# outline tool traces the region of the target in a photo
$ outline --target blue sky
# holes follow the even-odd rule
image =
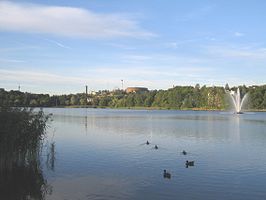
[[[266,0],[248,0],[244,1],[236,0],[229,1],[185,0],[168,1],[158,0],[136,0],[132,1],[116,0],[103,0],[99,1],[77,0],[73,1],[61,0],[34,0],[28,1],[0,1],[0,87],[8,90],[17,89],[20,84],[22,91],[56,94],[84,92],[84,86],[88,85],[90,90],[96,90],[121,88],[121,79],[124,79],[124,87],[131,86],[144,86],[150,89],[166,89],[176,85],[219,85],[223,86],[228,82],[230,86],[241,85],[265,84],[266,70]]]

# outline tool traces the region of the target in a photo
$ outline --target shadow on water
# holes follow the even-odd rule
[[[41,153],[43,149],[43,143],[47,126],[47,122],[51,116],[44,115],[42,111],[37,112],[33,112],[33,110],[25,109],[4,108],[0,106],[0,199],[10,199],[14,200],[27,199],[35,199],[40,200],[45,199],[46,194],[52,193],[51,187],[48,185],[43,173],[41,162]],[[52,170],[54,167],[54,155],[55,147],[53,143],[50,149],[48,162]]]

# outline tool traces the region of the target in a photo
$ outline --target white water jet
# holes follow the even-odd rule
[[[243,105],[243,104],[247,98],[247,94],[246,93],[242,99],[241,98],[240,94],[240,90],[238,87],[237,92],[233,91],[230,92],[230,96],[233,102],[235,110],[235,113],[239,114],[243,113],[241,111],[241,109]]]

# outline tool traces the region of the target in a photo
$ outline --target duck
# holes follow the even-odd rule
[[[150,144],[148,140],[147,139],[146,145],[149,145]]]
[[[164,171],[163,175],[164,177],[165,178],[171,179],[169,178],[171,178],[171,174],[165,170]]]
[[[184,149],[182,152],[183,155],[187,155],[187,153]]]
[[[156,144],[154,148],[157,149],[158,149],[158,146]]]
[[[186,166],[194,166],[194,161],[188,161],[187,159],[186,164]]]

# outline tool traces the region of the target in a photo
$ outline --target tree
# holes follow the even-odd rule
[[[200,84],[197,83],[195,86],[196,91],[197,90],[200,90]]]
[[[61,95],[60,97],[59,95],[59,104],[62,106],[64,106],[66,101],[66,96],[65,95]]]
[[[30,106],[35,107],[39,104],[38,103],[36,99],[32,99],[30,102]]]
[[[104,106],[104,107],[109,105],[109,102],[111,102],[111,98],[107,96],[108,97],[105,97],[101,98],[99,102],[99,106]]]
[[[134,107],[135,105],[134,98],[134,94],[129,94],[126,99],[126,106],[129,107]]]
[[[144,98],[143,94],[135,94],[134,101],[135,106],[143,106],[144,104]]]
[[[154,91],[146,93],[146,97],[144,102],[144,106],[149,107],[153,104],[154,100],[154,96],[155,96],[157,91]]]
[[[73,105],[77,105],[79,101],[78,100],[77,96],[76,95],[72,95],[70,99],[70,104]]]
[[[266,109],[266,92],[264,92],[264,96],[262,106],[263,109]]]
[[[79,99],[81,100],[79,101],[80,105],[86,105],[87,103],[87,102],[86,98],[83,97]]]
[[[140,94],[141,93],[135,93],[127,94],[119,90],[112,92],[106,90],[100,91],[95,94],[88,96],[89,100],[88,104],[95,106],[126,107],[142,106],[149,107],[153,106],[157,107],[177,109],[198,108],[209,109],[223,109],[227,107],[225,96],[225,89],[230,89],[228,83],[223,87],[206,87],[204,84],[201,88],[199,84],[196,84],[195,87],[189,86],[177,86],[167,90],[151,91]],[[67,95],[50,96],[47,94],[37,94],[25,93],[17,91],[5,91],[4,89],[0,89],[0,105],[19,107],[20,106],[48,106],[83,105],[87,105],[87,98],[86,94],[82,93]],[[242,86],[234,87],[230,88],[235,91],[239,87],[240,89],[242,98],[247,93],[249,93],[248,107],[252,109],[266,109],[266,85],[246,87],[245,85]]]
[[[40,95],[39,98],[40,106],[49,106],[50,99],[49,95]]]

